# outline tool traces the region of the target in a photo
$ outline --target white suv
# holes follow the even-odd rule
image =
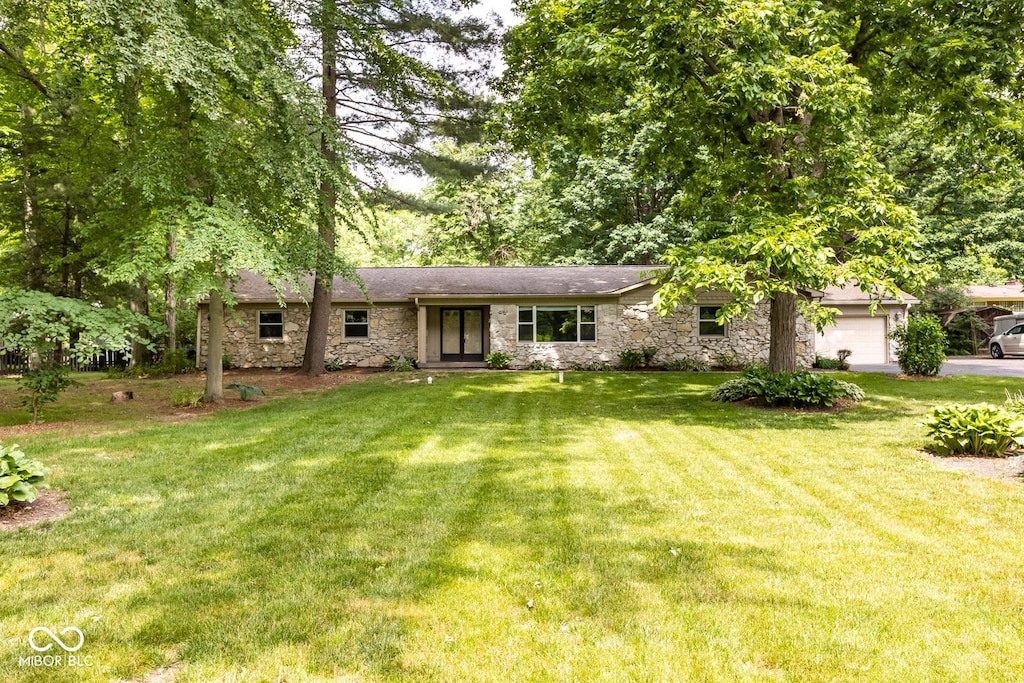
[[[1013,355],[1024,354],[1024,324],[1018,324],[1007,331],[1001,334],[993,336],[989,341],[989,348],[992,358],[999,359],[1007,355]]]

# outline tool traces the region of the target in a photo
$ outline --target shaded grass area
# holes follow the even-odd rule
[[[317,396],[270,401],[252,410],[217,413],[186,424],[145,425],[100,436],[40,432],[17,439],[29,453],[53,466],[53,482],[65,491],[74,513],[62,521],[0,537],[0,681],[139,679],[158,667],[180,662],[177,681],[374,680],[1011,681],[1024,670],[1023,486],[936,471],[914,452],[925,442],[916,424],[929,406],[944,401],[998,400],[1020,381],[961,377],[914,383],[875,375],[854,375],[871,397],[860,407],[837,415],[768,411],[712,403],[704,397],[722,375],[662,373],[567,373],[565,385],[543,372],[437,376],[433,385],[406,382],[407,376],[380,376]],[[37,625],[81,627],[93,667],[36,669],[17,665],[29,653],[26,636]]]

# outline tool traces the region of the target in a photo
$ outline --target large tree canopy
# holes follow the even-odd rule
[[[634,154],[639,167],[673,175],[680,183],[663,214],[669,221],[690,224],[667,254],[659,301],[665,311],[704,288],[726,290],[735,297],[722,316],[743,315],[763,299],[771,302],[772,331],[770,364],[774,370],[795,367],[795,320],[798,307],[819,324],[827,317],[806,293],[854,279],[865,289],[891,291],[915,282],[919,223],[914,212],[896,199],[901,187],[880,160],[882,139],[908,111],[923,111],[935,124],[974,137],[1005,120],[1020,84],[1021,39],[1019,3],[835,3],[818,2],[655,0],[643,3],[580,0],[524,2],[525,23],[513,30],[508,49],[509,71],[504,83],[513,139],[544,165],[546,144],[553,139],[569,140],[578,150],[595,151],[614,143]]]

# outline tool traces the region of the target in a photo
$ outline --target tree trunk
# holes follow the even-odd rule
[[[313,297],[310,308],[310,317],[301,371],[308,376],[315,377],[323,374],[333,289],[334,263],[337,237],[335,222],[336,200],[336,189],[330,177],[325,177],[320,186],[320,213],[318,223],[319,239]],[[321,16],[322,66],[321,94],[324,100],[321,139],[321,152],[329,166],[333,167],[337,159],[332,132],[337,124],[338,95],[337,90],[337,45],[336,0],[323,0]]]
[[[176,306],[177,302],[176,291],[173,275],[168,274],[165,281],[164,298],[164,316],[167,329],[167,335],[165,343],[165,350],[168,354],[176,350]],[[176,256],[176,237],[173,231],[169,231],[167,238],[166,254],[169,266],[173,266]]]
[[[207,343],[206,380],[203,400],[207,403],[217,402],[223,398],[223,351],[224,329],[224,314],[223,299],[219,290],[210,290]]]
[[[139,289],[129,303],[130,310],[135,313],[148,317],[149,313],[148,297],[149,298],[148,286],[144,278],[139,283]],[[138,339],[133,339],[129,367],[133,368],[143,366],[147,364],[152,360],[149,348]],[[148,332],[144,329],[138,330],[140,335],[144,335]]]
[[[22,175],[21,184],[23,207],[23,235],[26,253],[26,288],[32,290],[43,290],[43,272],[41,262],[42,251],[39,242],[38,229],[37,200],[34,179],[29,159],[33,156],[34,150],[29,148],[29,140],[34,138],[32,110],[25,104],[21,108],[22,128]]]
[[[797,310],[795,293],[777,293],[771,300],[770,307],[770,336],[769,359],[768,367],[770,372],[789,371],[797,370],[796,355],[796,328]]]

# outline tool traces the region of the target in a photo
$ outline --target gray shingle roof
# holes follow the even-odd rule
[[[357,269],[373,302],[406,302],[416,297],[453,296],[603,296],[612,295],[650,280],[640,275],[653,269],[649,266],[555,266],[533,267],[488,267],[447,266],[443,267],[389,267]],[[278,301],[274,291],[264,277],[244,271],[233,289],[238,303]],[[365,298],[356,283],[335,278],[333,299],[337,302],[364,302]],[[306,291],[285,290],[285,302],[298,302],[311,297],[313,278],[305,277]]]

